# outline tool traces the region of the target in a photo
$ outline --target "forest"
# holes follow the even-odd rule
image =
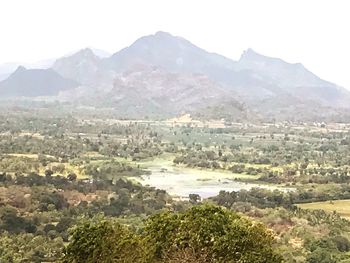
[[[189,122],[138,120],[117,120],[107,117],[56,115],[11,111],[0,115],[0,262],[251,262],[307,262],[311,263],[350,262],[350,210],[346,202],[350,197],[350,136],[348,125],[327,123],[212,123],[208,121]],[[173,183],[174,178],[183,180],[190,192],[177,192],[181,182]],[[164,180],[164,187],[152,183],[155,175]],[[187,182],[193,174],[197,180]]]

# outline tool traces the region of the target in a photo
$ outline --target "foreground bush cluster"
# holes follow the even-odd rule
[[[137,263],[158,262],[226,262],[276,263],[282,262],[281,257],[275,253],[273,246],[273,236],[263,225],[254,223],[234,213],[217,206],[205,205],[199,205],[180,213],[165,212],[154,215],[147,220],[142,230],[138,234],[115,221],[99,218],[83,222],[73,229],[71,241],[68,246],[63,261],[67,263],[129,262]]]

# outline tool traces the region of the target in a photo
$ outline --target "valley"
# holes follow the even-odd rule
[[[96,227],[128,228],[136,243],[151,237],[142,234],[149,221],[158,216],[156,222],[169,213],[185,216],[197,210],[212,211],[218,209],[230,218],[241,217],[253,224],[262,224],[263,234],[269,236],[272,262],[314,263],[326,257],[327,262],[350,262],[350,224],[347,203],[350,198],[350,91],[320,78],[299,63],[289,63],[279,58],[267,57],[248,48],[237,61],[203,50],[185,39],[165,32],[139,38],[129,46],[111,55],[99,56],[100,52],[87,48],[52,61],[50,65],[37,69],[20,66],[0,83],[0,233],[0,262],[56,262],[64,258],[70,263],[79,261],[69,259],[66,248],[72,249],[82,235],[73,232],[87,224]],[[153,254],[157,262],[168,262],[165,257]],[[73,258],[80,253],[80,247],[72,254]],[[168,256],[177,258],[170,249]],[[147,253],[154,253],[153,247]],[[176,253],[189,253],[185,250]]]
[[[308,123],[286,122],[264,123],[238,123],[216,120],[199,120],[189,115],[181,116],[175,119],[151,120],[114,119],[109,116],[97,118],[83,116],[44,115],[45,109],[39,109],[34,112],[23,112],[18,109],[2,113],[0,125],[0,197],[1,229],[8,234],[0,240],[8,249],[0,254],[1,258],[12,257],[55,261],[63,255],[64,244],[69,241],[69,228],[79,222],[81,216],[92,218],[97,215],[113,218],[136,229],[141,228],[144,219],[157,212],[167,210],[180,212],[203,203],[219,205],[250,219],[265,224],[276,236],[275,247],[287,262],[293,262],[297,258],[302,262],[313,254],[313,248],[321,239],[334,244],[339,235],[347,241],[350,223],[347,219],[346,204],[350,197],[349,125],[340,123]],[[347,254],[329,246],[329,253],[341,260],[348,258]],[[46,244],[40,248],[41,256],[35,256],[38,250],[33,242],[38,239]],[[22,248],[21,252],[14,252],[17,246]],[[24,241],[35,237],[32,242]]]
[[[202,1],[127,1],[39,0],[33,1],[13,0],[0,2],[1,45],[0,52],[0,263],[350,263],[350,76],[348,71],[350,59],[348,29],[350,23],[349,4],[345,1],[206,0]]]

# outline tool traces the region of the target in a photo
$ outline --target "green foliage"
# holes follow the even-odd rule
[[[74,228],[70,243],[67,247],[63,262],[67,263],[129,262],[186,262],[234,262],[275,263],[282,262],[281,257],[275,253],[273,246],[273,238],[270,232],[260,224],[254,223],[220,207],[207,205],[200,205],[180,213],[174,213],[166,212],[154,215],[146,221],[142,234],[136,235],[127,228],[112,220],[108,220],[98,217],[91,221],[86,221]],[[182,260],[187,257],[187,261]]]
[[[350,262],[349,241],[350,223],[335,213],[328,213],[322,210],[310,211],[297,208],[294,204],[350,198],[350,134],[343,124],[327,124],[327,132],[314,125],[293,123],[251,124],[225,123],[230,127],[210,128],[210,122],[197,126],[193,123],[185,125],[178,123],[171,127],[165,122],[113,120],[114,115],[96,119],[99,114],[70,117],[65,114],[56,117],[51,114],[34,113],[17,111],[0,113],[0,125],[0,262],[57,262],[68,239],[68,229],[74,225],[81,216],[91,217],[100,211],[106,216],[112,217],[138,231],[143,219],[162,210],[182,211],[201,202],[200,197],[194,194],[189,196],[189,201],[175,201],[164,191],[138,185],[126,180],[124,176],[138,176],[148,173],[142,160],[150,161],[153,157],[172,158],[175,165],[185,165],[193,168],[226,170],[229,179],[230,172],[257,176],[241,176],[239,180],[255,180],[296,188],[290,192],[262,189],[241,190],[228,193],[223,191],[209,201],[263,223],[277,235],[276,244],[286,262]],[[145,238],[152,246],[146,249],[147,253],[164,262],[212,262],[214,257],[230,256],[234,247],[241,250],[242,240],[236,242],[235,237],[258,230],[239,217],[233,217],[231,224],[224,221],[220,211],[216,216],[209,213],[198,218],[187,211],[179,214],[165,213],[151,219],[162,231],[153,235],[152,243],[147,235],[141,236],[125,228],[126,234],[120,233],[116,236],[129,236],[141,244]],[[218,220],[221,224],[206,223],[205,218],[210,222]],[[247,242],[248,246],[254,248],[255,244]],[[231,244],[227,249],[223,244]],[[233,222],[240,222],[239,227]],[[213,234],[207,236],[210,230]]]
[[[114,221],[108,221],[102,218],[98,217],[91,221],[87,221],[80,225],[74,228],[70,244],[67,247],[63,262],[68,263],[92,263],[125,262],[145,262],[145,254],[142,248],[142,244],[140,239],[125,227]]]
[[[17,211],[17,210],[12,207],[6,206],[0,208],[0,231],[3,230],[10,232],[10,233],[14,233],[19,234],[17,233],[24,232],[33,233],[36,231],[36,227],[31,220],[18,216]]]
[[[63,242],[61,238],[50,239],[46,237],[42,236],[36,236],[32,234],[21,234],[11,235],[4,233],[0,237],[0,262],[18,263],[27,262],[39,263],[44,262],[56,262],[64,254],[62,254],[64,246]]]
[[[318,248],[312,252],[307,258],[306,262],[309,263],[337,263],[337,261],[334,255],[329,251],[321,248]]]
[[[89,164],[85,169],[85,173],[90,176],[97,179],[112,179],[123,176],[139,176],[143,174],[147,174],[148,172],[132,166],[112,160],[113,161],[107,161],[95,164]]]
[[[148,242],[154,244],[154,255],[156,259],[165,259],[177,252],[186,249],[191,249],[198,258],[205,252],[207,262],[254,262],[258,263],[269,262],[273,263],[282,262],[280,257],[274,251],[273,246],[273,238],[270,232],[260,224],[254,223],[222,208],[215,206],[205,205],[196,206],[182,213],[174,214],[167,212],[152,216],[146,224],[144,236],[145,235]]]
[[[306,261],[309,263],[333,263],[338,262],[343,253],[349,251],[350,247],[350,242],[346,237],[337,235],[332,237],[325,237],[321,239],[316,240],[309,245],[309,248],[311,252],[308,256]]]
[[[339,236],[337,236],[333,237],[332,240],[334,243],[337,249],[341,252],[346,252],[350,251],[350,242],[346,237],[337,235]]]

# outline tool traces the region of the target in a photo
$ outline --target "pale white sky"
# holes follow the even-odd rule
[[[350,32],[350,1],[344,0],[213,0],[137,0],[114,1],[99,0],[0,0],[0,63],[16,61],[29,62],[60,56],[74,50],[89,46],[115,52],[128,45],[141,36],[154,33],[159,30],[184,37],[193,43],[209,51],[219,53],[234,59],[238,59],[242,51],[250,47],[262,54],[281,58],[289,62],[301,62],[309,69],[321,77],[350,89]]]

